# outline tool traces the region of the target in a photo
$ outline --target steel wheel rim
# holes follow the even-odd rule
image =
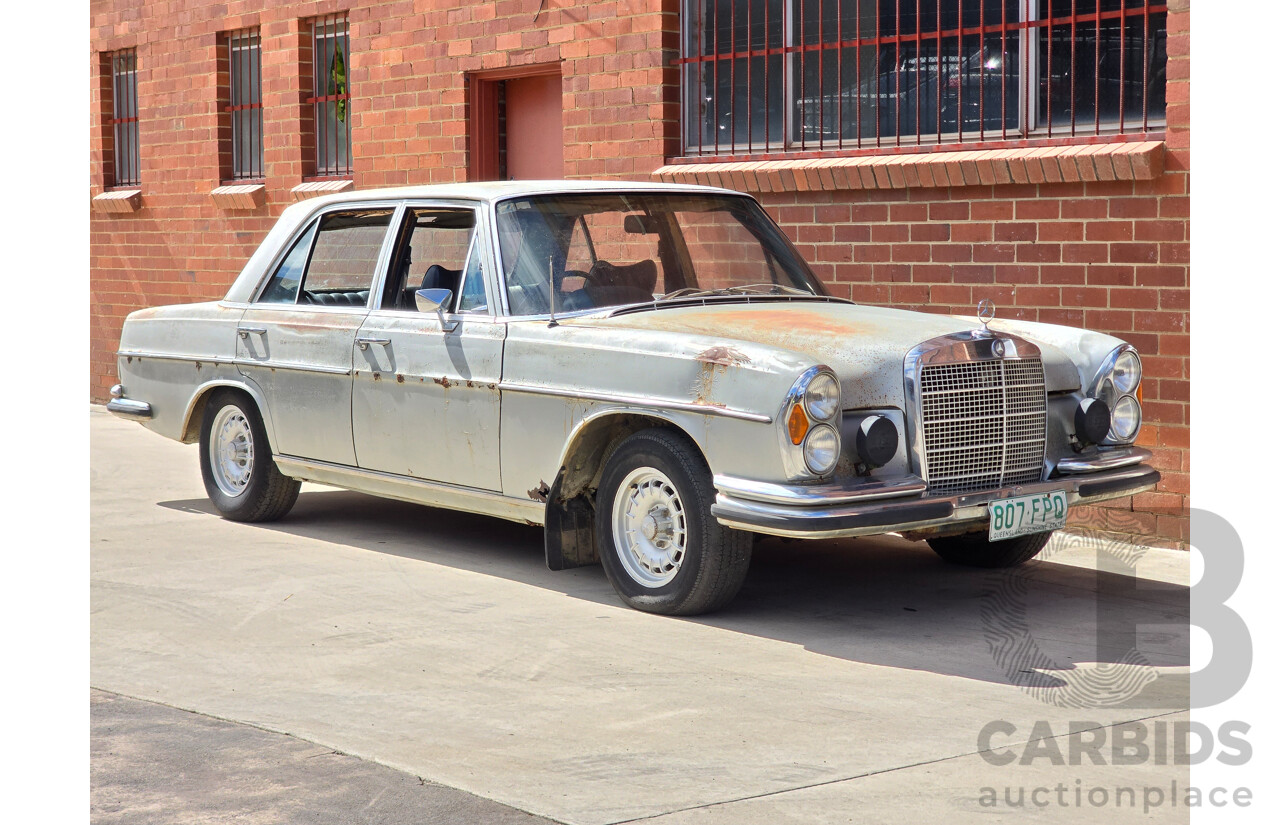
[[[227,496],[236,497],[243,493],[252,478],[254,455],[253,433],[246,414],[235,405],[227,405],[218,412],[210,429],[209,455],[213,478],[219,490]]]
[[[645,588],[658,588],[670,583],[678,573],[687,551],[687,523],[685,509],[679,495],[670,479],[655,468],[644,467],[631,471],[619,486],[613,505],[613,537],[619,560],[630,578]]]

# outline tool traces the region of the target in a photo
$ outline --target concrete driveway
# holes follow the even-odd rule
[[[195,448],[173,443],[94,408],[92,412],[92,687],[288,734],[554,820],[589,825],[647,819],[660,823],[987,821],[994,812],[1051,821],[1086,821],[1102,815],[1086,801],[1074,805],[1076,789],[1136,787],[1137,805],[1107,804],[1107,820],[1143,819],[1143,786],[1187,786],[1189,769],[1157,756],[1120,766],[1109,748],[1123,725],[1156,736],[1187,717],[1189,555],[1063,540],[1014,575],[950,568],[924,546],[897,539],[759,544],[750,577],[738,601],[721,614],[690,620],[646,615],[620,606],[599,567],[553,573],[544,566],[539,529],[306,485],[294,512],[275,525],[240,525],[213,516],[201,485]],[[1065,804],[983,805],[982,788],[1011,792],[1066,787]],[[1010,724],[989,743],[998,753],[1040,756],[998,768],[980,753],[979,731],[1000,719]],[[1071,755],[1071,724],[1107,738],[1105,749]],[[1134,567],[1138,574],[1094,571],[1098,559]],[[1163,821],[1186,821],[1185,806],[1150,811]],[[1135,636],[1098,633],[1099,615],[1108,627],[1138,627]]]

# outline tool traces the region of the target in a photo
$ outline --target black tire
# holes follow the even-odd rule
[[[753,534],[723,527],[709,514],[716,495],[709,470],[694,446],[680,433],[663,429],[649,429],[630,435],[616,448],[607,460],[598,490],[596,508],[596,531],[602,565],[613,587],[626,604],[641,611],[670,615],[696,615],[717,610],[729,603],[740,590],[749,568]],[[671,566],[675,574],[667,581],[644,583],[638,577],[647,574],[637,552],[629,562],[615,540],[615,504],[620,493],[635,497],[645,485],[658,491],[654,495],[663,497],[665,488],[656,480],[634,484],[627,481],[638,473],[653,477],[653,470],[667,478],[676,498],[658,500],[678,504],[677,517],[665,518],[669,510],[655,504],[664,524],[683,524],[683,540],[679,563]]]
[[[286,515],[295,503],[299,493],[300,482],[284,475],[276,467],[264,427],[254,402],[244,393],[228,389],[215,390],[205,405],[200,434],[200,461],[202,477],[207,494],[219,513],[229,520],[247,522],[263,522],[276,520]],[[239,467],[248,466],[247,479],[239,491],[224,490],[218,481],[221,475],[223,485],[235,486],[227,480],[227,471],[215,471],[211,448],[212,432],[215,423],[224,412],[233,419],[238,415],[250,434],[251,457]]]
[[[1031,559],[1042,551],[1054,532],[1048,531],[994,542],[989,540],[986,533],[973,533],[928,539],[928,544],[945,561],[960,565],[984,568],[1006,568],[1018,566]]]

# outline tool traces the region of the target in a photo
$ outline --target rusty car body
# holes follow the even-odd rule
[[[861,305],[830,296],[754,199],[728,190],[689,186],[558,181],[462,184],[342,193],[288,207],[221,301],[137,310],[124,323],[110,410],[174,440],[198,442],[206,490],[225,517],[256,522],[285,516],[302,480],[545,526],[546,562],[554,569],[601,562],[622,599],[641,610],[685,614],[714,610],[731,600],[745,576],[754,536],[851,537],[893,532],[928,541],[947,561],[991,567],[1018,564],[1036,554],[1074,506],[1152,489],[1159,477],[1135,442],[1141,422],[1141,360],[1127,343],[1105,334],[1024,321],[940,315]]]

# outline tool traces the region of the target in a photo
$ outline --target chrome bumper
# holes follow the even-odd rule
[[[999,499],[1061,490],[1067,493],[1068,505],[1085,504],[1134,494],[1154,488],[1160,478],[1159,471],[1139,463],[1031,484],[959,495],[933,497],[922,495],[926,484],[916,477],[891,482],[814,486],[764,484],[717,475],[714,480],[718,493],[710,512],[724,526],[765,534],[801,538],[851,537],[896,532],[927,531],[984,524],[989,518],[988,503]]]
[[[110,392],[112,399],[105,405],[108,411],[120,417],[132,420],[149,419],[152,415],[150,403],[129,399],[123,397],[124,391],[122,385],[118,384],[111,388]]]

